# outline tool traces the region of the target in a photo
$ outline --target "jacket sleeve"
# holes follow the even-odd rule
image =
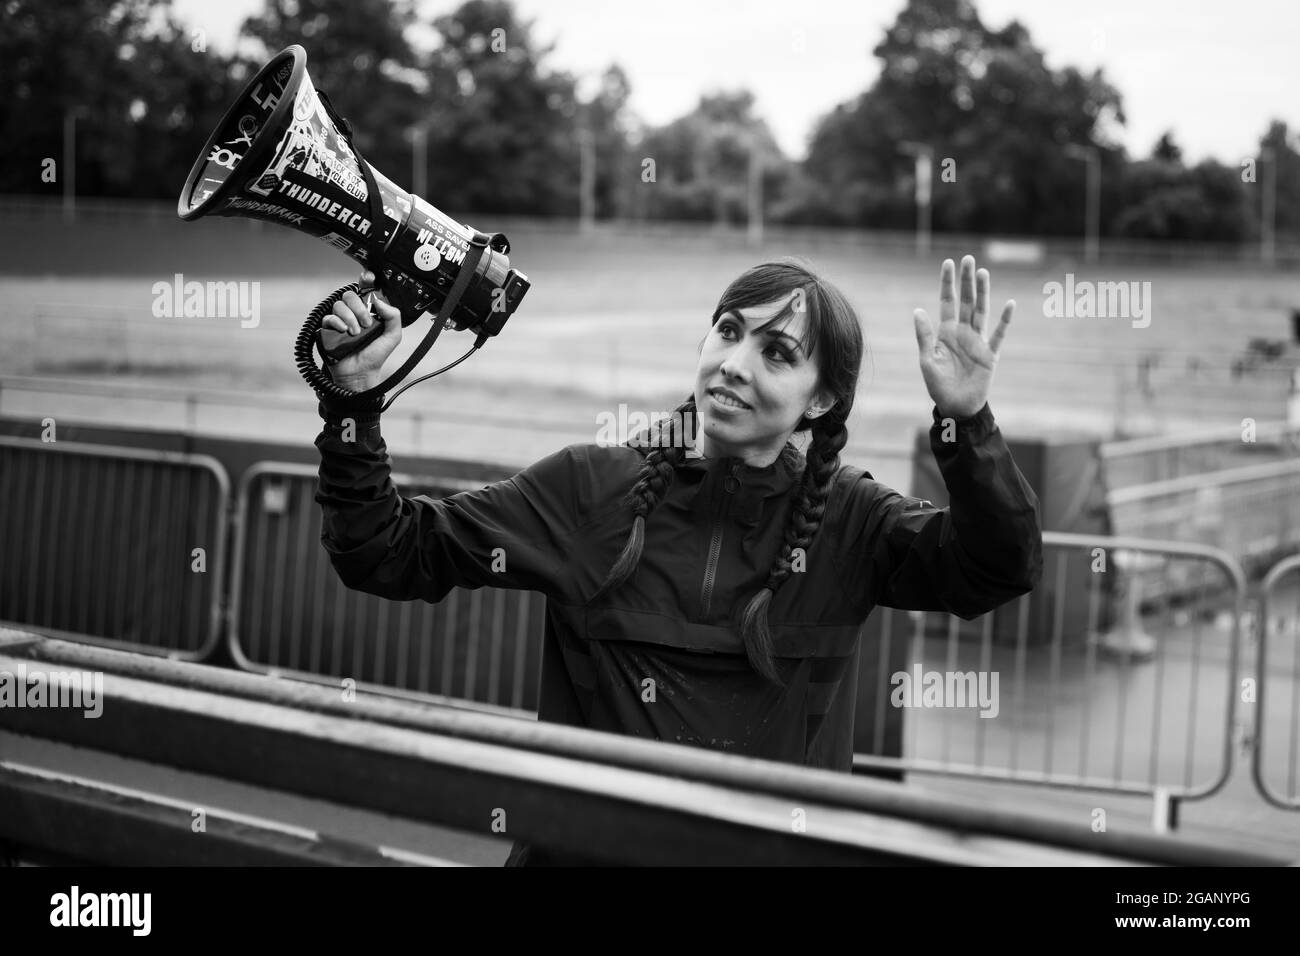
[[[573,444],[544,458],[510,478],[440,499],[400,496],[392,481],[386,447],[380,431],[378,414],[352,414],[352,428],[345,430],[347,415],[322,403],[320,411],[325,423],[315,443],[322,457],[316,499],[322,510],[321,540],[339,577],[348,587],[390,599],[438,602],[454,588],[491,587],[534,590],[550,595],[564,590],[565,556],[585,489],[584,446]]]
[[[873,582],[872,604],[900,609],[950,612],[968,621],[1034,589],[1042,576],[1042,536],[1037,495],[1018,470],[987,403],[974,416],[954,421],[945,440],[945,424],[935,407],[929,442],[949,494],[949,506],[941,509],[924,500],[907,497],[876,483],[866,474],[855,484],[846,520],[849,542],[859,556],[855,566]]]

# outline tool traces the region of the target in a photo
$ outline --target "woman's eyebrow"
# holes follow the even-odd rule
[[[795,352],[801,352],[802,348],[801,343],[794,337],[782,331],[769,329],[764,333],[770,337],[786,339]]]

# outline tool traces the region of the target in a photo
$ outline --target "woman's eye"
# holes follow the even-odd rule
[[[773,360],[788,363],[793,362],[793,355],[779,345],[771,345],[763,352]],[[729,322],[718,324],[718,335],[727,341],[731,341],[737,331],[735,325]]]

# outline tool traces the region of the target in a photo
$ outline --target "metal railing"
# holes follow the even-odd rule
[[[1300,457],[1300,426],[1283,421],[1260,421],[1255,426],[1255,444],[1249,446],[1244,442],[1241,427],[1223,427],[1143,438],[1105,442],[1099,448],[1099,456],[1103,463],[1108,484],[1113,488],[1125,488],[1170,480],[1192,475],[1225,470],[1224,465],[1240,457],[1244,452],[1270,448],[1280,457]]]
[[[73,719],[54,708],[15,709],[10,723],[16,733],[408,819],[445,825],[479,836],[519,840],[609,863],[963,865],[1279,865],[1286,859],[1147,834],[1111,832],[1100,840],[1086,822],[1069,822],[976,807],[842,774],[576,728],[379,699],[341,700],[335,691],[172,661],[143,665],[136,655],[19,635],[17,640],[0,641],[0,669],[56,668],[98,673],[103,677],[103,710],[98,719]]]
[[[1198,541],[1220,547],[1247,565],[1266,565],[1280,556],[1300,549],[1300,458],[1190,475],[1107,491],[1106,500],[1115,532],[1165,540]],[[1174,587],[1185,589],[1203,586],[1201,580],[1172,581]]]
[[[1256,717],[1253,736],[1252,772],[1258,791],[1273,805],[1286,809],[1300,809],[1300,554],[1279,563],[1268,572],[1261,584],[1257,622],[1259,641],[1255,672],[1254,701]],[[1288,578],[1293,589],[1289,596],[1290,614],[1282,613],[1285,600],[1279,591]],[[1274,643],[1289,639],[1291,653],[1289,663],[1281,657]],[[1268,776],[1271,771],[1285,778],[1285,792],[1279,792]]]
[[[0,435],[0,564],[0,619],[149,653],[193,660],[204,659],[219,641],[230,484],[223,466],[209,456],[58,441],[56,430],[49,441]]]
[[[903,758],[884,756],[894,670],[878,667],[879,685],[859,688],[858,706],[872,712],[873,741],[858,741],[857,768],[921,771],[1186,799],[1208,796],[1220,788],[1230,769],[1233,710],[1231,694],[1240,634],[1234,609],[1230,633],[1212,630],[1210,609],[1236,608],[1244,598],[1244,576],[1231,556],[1213,548],[1160,541],[1045,533],[1048,563],[1040,589],[970,623],[950,615],[912,614],[910,629],[902,612],[881,608],[881,643],[862,652],[879,654],[882,662],[897,660],[891,642],[909,641],[904,668],[1001,674],[997,719],[978,718],[974,711],[910,710]],[[314,467],[263,462],[248,470],[240,482],[229,634],[235,658],[253,669],[278,673],[309,672],[420,692],[534,712],[543,623],[541,595],[489,589],[454,591],[442,603],[391,602],[347,589],[336,577],[318,540]],[[394,475],[403,494],[445,494],[482,484]],[[1216,595],[1175,604],[1168,580],[1193,578],[1218,584]],[[1137,600],[1145,586],[1165,603]],[[1096,572],[1097,550],[1105,552],[1105,571]]]
[[[535,676],[540,666],[544,597],[529,591],[456,588],[437,606],[419,601],[393,602],[349,589],[338,580],[319,541],[319,513],[315,498],[317,467],[261,461],[242,473],[238,488],[228,633],[232,654],[243,667],[270,673],[303,672],[528,711],[537,710]],[[482,487],[485,482],[395,473],[392,477],[406,495],[430,494],[436,497]]]
[[[1239,614],[1245,591],[1245,577],[1232,557],[1214,548],[1138,539],[1045,532],[1045,573],[1039,589],[973,621],[908,611],[911,627],[896,627],[904,612],[890,611],[880,652],[886,658],[890,640],[910,640],[908,667],[924,672],[999,674],[996,718],[981,718],[975,709],[908,707],[903,759],[855,755],[855,770],[877,767],[1150,796],[1164,802],[1203,798],[1222,788],[1231,768],[1236,674],[1240,640]],[[1145,564],[1140,556],[1154,557],[1166,574],[1177,562],[1210,565],[1222,579],[1222,597],[1160,607],[1145,613],[1121,594],[1133,586],[1132,567]],[[883,686],[859,691],[881,711],[897,688]],[[1227,632],[1206,623],[1215,610],[1232,609]]]
[[[230,581],[223,581],[228,480],[218,464],[202,456],[0,437],[0,489],[10,506],[0,510],[1,619],[156,654],[203,659],[214,649],[221,625],[239,667],[337,686],[345,678],[392,695],[517,717],[535,712],[544,606],[539,595],[488,588],[454,592],[437,605],[386,601],[344,588],[319,545],[314,466],[263,462],[248,469],[239,480]],[[1245,581],[1239,561],[1219,548],[1158,540],[1045,532],[1045,574],[1037,590],[969,623],[952,616],[877,609],[867,626],[881,628],[880,642],[861,651],[879,655],[880,684],[860,689],[858,707],[870,709],[872,738],[859,741],[855,768],[926,772],[1152,796],[1170,805],[1216,793],[1230,773]],[[999,674],[997,718],[981,718],[974,709],[906,708],[904,756],[888,757],[883,735],[892,715],[896,659],[904,671]],[[397,474],[403,493],[442,495],[482,486],[482,481]],[[206,574],[190,571],[194,547],[206,548]],[[1289,794],[1279,799],[1294,808],[1294,740]],[[1270,585],[1296,566],[1285,562],[1268,577]],[[58,602],[72,580],[77,599]],[[228,590],[226,616],[217,613]]]
[[[255,396],[213,388],[125,385],[34,376],[6,376],[0,383],[0,414],[10,417],[39,414],[54,417],[73,414],[82,425],[100,420],[94,407],[104,408],[102,420],[120,426],[136,424],[156,429],[172,429],[190,433],[246,435],[255,428],[259,438],[291,437],[300,441],[304,431],[320,424],[314,395],[299,389],[291,395],[259,394]],[[524,430],[549,436],[548,445],[591,439],[596,428],[539,412],[529,415],[525,430],[520,416],[486,410],[461,411],[443,406],[433,416],[414,405],[404,408],[398,405],[384,416],[387,441],[403,440],[411,453],[421,454],[433,420],[443,429],[450,424],[517,433]],[[499,434],[493,438],[498,446],[505,444]],[[439,448],[451,444],[440,438]],[[112,400],[111,409],[105,407],[105,400]],[[283,421],[280,432],[273,426]]]
[[[0,417],[75,417],[80,425],[98,422],[211,435],[258,435],[261,440],[279,438],[296,441],[320,425],[315,396],[298,389],[291,393],[247,395],[214,388],[128,385],[39,376],[7,376],[0,380]],[[390,446],[401,443],[404,454],[446,453],[450,447],[478,461],[508,459],[500,464],[523,466],[567,443],[594,442],[600,429],[594,412],[581,421],[531,404],[526,413],[475,406],[467,411],[443,402],[433,414],[414,403],[384,412],[384,434]],[[886,445],[852,439],[841,453],[842,461],[863,463],[877,475],[910,476],[911,445]],[[856,410],[860,434],[868,433],[866,412]],[[906,482],[885,482],[901,488]]]

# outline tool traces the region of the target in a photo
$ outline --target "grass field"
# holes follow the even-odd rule
[[[503,333],[462,366],[401,396],[393,411],[422,415],[421,432],[442,451],[522,464],[565,442],[595,440],[597,413],[670,408],[691,389],[697,351],[718,296],[729,280],[757,260],[787,254],[804,254],[846,292],[861,314],[869,347],[852,422],[848,460],[870,448],[908,448],[917,428],[928,424],[930,404],[918,368],[911,313],[918,305],[937,315],[938,269],[942,256],[982,251],[938,248],[929,261],[826,240],[809,249],[768,244],[758,249],[703,233],[669,239],[610,234],[587,237],[559,228],[513,235],[512,261],[530,276],[534,287]],[[7,390],[5,412],[98,415],[127,414],[128,396],[142,385],[202,390],[209,406],[224,394],[243,397],[202,426],[266,437],[303,436],[314,403],[291,362],[292,341],[304,315],[319,298],[359,273],[353,261],[293,231],[241,222],[159,223],[135,230],[105,222],[62,234],[60,225],[33,227],[11,260],[28,260],[24,275],[0,276],[7,312],[0,334],[0,374],[108,384],[121,399],[60,403],[48,391],[33,401]],[[1292,273],[1224,267],[1087,266],[1068,260],[1032,267],[991,264],[994,299],[1016,298],[1018,307],[992,388],[990,403],[1007,433],[1142,433],[1210,425],[1239,428],[1241,418],[1282,419],[1295,346],[1281,359],[1250,358],[1249,340],[1290,338],[1290,309],[1300,308],[1300,281]],[[260,313],[257,327],[242,327],[240,318],[154,318],[154,286],[180,272],[188,280],[258,282]],[[1148,317],[1051,318],[1044,283],[1063,282],[1069,273],[1076,281],[1150,283]],[[446,363],[473,344],[467,335],[447,334],[424,363],[425,372]],[[154,401],[129,415],[170,425],[177,413]],[[42,243],[52,274],[32,275]],[[266,414],[248,405],[250,398],[294,414]],[[1150,360],[1145,393],[1139,386],[1138,365]],[[438,422],[445,420],[456,436],[438,441]],[[1254,364],[1236,377],[1231,366],[1244,358]],[[277,274],[277,255],[292,274]]]

